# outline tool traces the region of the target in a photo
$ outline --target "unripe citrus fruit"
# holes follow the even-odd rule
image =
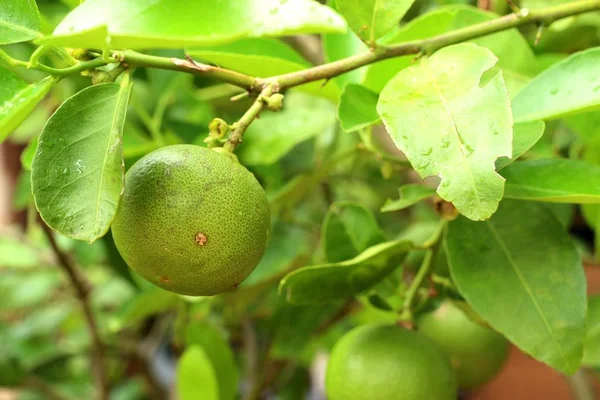
[[[468,389],[476,387],[489,381],[501,370],[507,358],[509,349],[509,343],[506,338],[492,329],[484,327],[468,318],[464,312],[450,301],[444,301],[436,311],[424,315],[418,319],[417,324],[420,331],[435,341],[446,353],[450,357],[452,364],[456,371],[460,388]]]
[[[174,145],[159,149],[145,156],[135,163],[126,174],[125,191],[112,227],[112,232],[116,246],[127,264],[140,275],[160,287],[180,294],[191,295],[213,295],[235,288],[253,270],[260,260],[265,249],[270,221],[269,205],[264,191],[253,175],[230,156],[202,147],[191,145]]]
[[[349,332],[336,343],[330,357],[326,375],[326,388],[328,400],[455,400],[457,395],[457,386],[455,374],[447,358],[434,342],[424,336],[397,326],[377,325],[364,325]]]

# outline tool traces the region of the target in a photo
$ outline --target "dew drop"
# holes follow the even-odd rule
[[[421,155],[426,156],[428,156],[432,154],[433,148],[430,147],[425,150],[421,152]]]
[[[64,174],[66,174],[68,171],[67,167],[66,169],[65,167],[62,172]]]
[[[555,95],[560,91],[556,88],[555,88],[551,90],[550,93],[551,95]]]
[[[594,87],[593,90],[595,92],[596,92],[600,91],[600,85],[598,85]]]
[[[442,145],[441,143],[442,148],[448,148],[450,145],[450,140],[446,138],[445,138],[443,139],[442,140]]]

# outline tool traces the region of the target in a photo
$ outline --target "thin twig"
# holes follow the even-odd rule
[[[233,152],[237,146],[242,141],[242,137],[244,133],[253,120],[257,118],[265,105],[265,98],[271,96],[275,91],[275,85],[269,83],[261,92],[252,105],[235,125],[235,127],[226,144],[223,146],[226,151]]]
[[[43,221],[41,224],[47,238],[59,262],[59,266],[63,269],[69,279],[74,290],[77,298],[82,308],[92,342],[93,351],[92,364],[92,368],[96,376],[98,390],[100,399],[104,400],[109,398],[109,388],[108,375],[105,362],[104,348],[95,318],[91,308],[89,297],[90,297],[91,287],[85,278],[79,274],[76,267],[72,261],[58,246],[53,235],[52,231]]]

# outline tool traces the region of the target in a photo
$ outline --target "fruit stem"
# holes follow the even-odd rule
[[[413,321],[413,308],[419,289],[432,272],[435,259],[440,248],[444,232],[447,225],[447,222],[443,220],[438,229],[430,239],[424,243],[422,247],[428,249],[418,271],[406,292],[402,310],[400,317],[401,321]]]
[[[267,103],[265,99],[270,97],[276,91],[277,83],[267,83],[264,88],[251,106],[241,118],[239,121],[234,124],[234,128],[228,140],[223,147],[225,151],[233,153],[235,149],[242,141],[243,134],[254,119],[258,118],[261,111]]]

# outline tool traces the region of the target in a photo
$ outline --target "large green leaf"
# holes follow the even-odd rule
[[[65,18],[56,28],[53,35],[39,39],[40,43],[69,47],[102,48],[109,46],[113,48],[177,48],[189,46],[212,45],[229,42],[244,38],[289,35],[301,33],[342,32],[346,29],[344,20],[331,9],[312,0],[244,0],[195,1],[183,4],[180,0],[87,0],[69,14]]]
[[[390,32],[394,27],[398,26],[400,20],[408,10],[414,2],[414,0],[336,0],[337,9],[346,19],[349,25],[363,41],[371,46],[375,46],[375,42],[380,38]]]
[[[484,222],[473,222],[461,217],[450,223],[445,242],[451,274],[460,292],[477,313],[512,342],[534,357],[565,373],[573,373],[578,369],[582,354],[582,345],[585,328],[586,302],[586,283],[580,257],[572,241],[553,214],[551,210],[540,204],[505,200],[491,219]]]
[[[311,65],[285,43],[272,39],[246,39],[234,43],[203,49],[194,49],[189,51],[190,55],[206,62],[253,76],[262,77],[269,77],[297,71],[307,68]],[[298,90],[336,100],[339,96],[339,89],[335,83],[331,82],[324,85],[325,81],[318,81],[299,86]]]
[[[216,372],[213,367],[209,358],[203,348],[197,345],[194,345],[187,348],[181,357],[177,369],[177,389],[178,399],[183,400],[220,400],[219,385],[218,387]]]
[[[461,5],[445,6],[427,13],[413,20],[401,28],[398,33],[386,38],[383,44],[388,45],[405,43],[410,41],[424,39],[476,24],[487,22],[499,16],[473,7]],[[535,63],[535,58],[527,41],[517,30],[513,29],[489,35],[469,41],[491,50],[499,58],[498,67],[523,74],[530,74],[532,67]],[[369,66],[363,84],[372,90],[377,92],[381,91],[387,82],[400,70],[411,66],[415,58],[414,54],[382,61]]]
[[[407,184],[399,187],[399,199],[395,200],[387,199],[381,210],[383,212],[388,212],[401,210],[411,206],[421,201],[434,195],[436,191],[429,187],[419,184]]]
[[[411,242],[404,240],[397,240],[376,245],[369,248],[354,258],[343,262],[303,267],[287,275],[280,281],[279,290],[289,303],[296,304],[318,304],[334,302],[354,296],[368,289],[383,279],[394,270],[399,267],[412,246]]]
[[[501,157],[496,162],[496,168],[498,171],[518,158],[535,145],[540,139],[544,133],[545,125],[544,121],[534,121],[530,122],[513,124],[513,134],[512,157]]]
[[[53,77],[47,77],[34,83],[29,84],[7,69],[0,66],[0,143],[26,118],[35,107],[44,97],[56,81]]]
[[[15,43],[31,40],[41,35],[39,31],[41,26],[41,21],[39,12],[35,0],[3,0],[0,3],[0,45]]]
[[[124,184],[123,177],[122,132],[131,84],[106,83],[89,87],[76,94],[63,103],[47,122],[38,140],[38,147],[32,162],[32,189],[37,207],[44,221],[51,227],[66,236],[91,242],[104,235],[108,230],[116,212]]]
[[[584,353],[582,362],[584,366],[593,367],[600,367],[600,295],[595,295],[597,296],[590,297],[588,301],[588,310],[586,334],[584,344]]]
[[[600,61],[600,46],[574,54],[549,68],[536,77],[523,89],[517,94],[512,103],[514,117],[516,122],[539,120],[549,120],[584,112],[600,108],[600,79],[597,68]]]
[[[429,58],[424,58],[419,64],[401,71],[391,80],[381,93],[377,107],[378,112],[397,147],[404,152],[414,168],[423,178],[434,175],[440,176],[441,182],[437,191],[442,198],[453,203],[462,214],[473,220],[488,219],[495,211],[503,193],[504,179],[494,171],[494,161],[501,156],[510,157],[512,144],[512,120],[508,94],[500,72],[490,77],[483,74],[496,64],[497,58],[488,50],[473,44],[459,44],[442,49]]]
[[[562,159],[541,159],[513,163],[502,170],[501,174],[506,180],[504,196],[508,198],[561,203],[577,203],[581,204],[592,203],[600,203],[600,166],[574,160]]]
[[[328,262],[334,263],[351,259],[358,255],[368,248],[379,243],[383,242],[385,238],[372,213],[357,203],[347,202],[338,202],[332,204],[324,220],[321,239],[324,253]]]
[[[233,353],[229,345],[225,340],[222,333],[212,324],[205,322],[196,321],[189,324],[186,331],[186,342],[188,346],[200,346],[204,351],[210,361],[215,373],[219,390],[219,400],[232,400],[237,396],[238,372]]]
[[[346,132],[350,132],[367,127],[378,122],[380,119],[377,113],[376,106],[378,98],[377,94],[361,85],[349,83],[344,88],[339,102],[337,115],[341,125]]]
[[[284,101],[284,107],[282,111],[275,113],[266,111],[248,127],[242,144],[239,148],[239,155],[244,164],[251,165],[268,165],[277,161],[291,150],[294,146],[319,134],[323,134],[329,129],[333,129],[335,122],[334,105],[326,100],[296,92],[286,94]]]

